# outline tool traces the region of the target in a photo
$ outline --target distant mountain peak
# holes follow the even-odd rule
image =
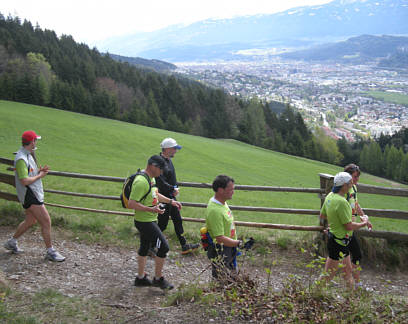
[[[362,34],[383,35],[408,35],[408,4],[406,0],[336,0],[323,5],[297,7],[279,13],[237,17],[226,19],[209,19],[182,26],[172,26],[153,32],[136,34],[109,40],[100,44],[98,48],[103,51],[107,51],[127,56],[135,56],[158,59],[170,62],[243,58],[233,53],[248,53],[255,49],[273,50],[303,48],[334,41],[342,40]]]

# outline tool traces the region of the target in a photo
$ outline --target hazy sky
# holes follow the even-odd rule
[[[42,29],[52,29],[59,35],[63,34],[72,35],[76,41],[86,43],[92,46],[99,40],[114,36],[140,31],[151,31],[175,24],[188,24],[193,22],[210,18],[230,18],[235,16],[265,13],[275,13],[299,6],[322,4],[330,2],[330,0],[202,0],[86,0],[71,0],[67,1],[53,0],[0,0],[0,12],[5,16],[11,15],[20,17],[22,20],[27,19],[35,26],[37,22]]]

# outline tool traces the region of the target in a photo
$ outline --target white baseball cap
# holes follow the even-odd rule
[[[172,138],[165,138],[161,143],[160,145],[162,149],[169,148],[174,148],[178,149],[178,150],[182,148],[182,146],[178,145],[176,141]]]
[[[337,187],[338,187],[350,182],[352,179],[351,175],[349,173],[345,172],[339,172],[339,173],[335,175],[334,180],[334,186]]]

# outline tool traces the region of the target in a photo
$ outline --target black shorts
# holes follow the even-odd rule
[[[147,256],[149,248],[151,247],[152,243],[158,250],[156,255],[161,258],[165,258],[169,250],[169,246],[167,241],[156,222],[139,222],[134,220],[135,227],[137,228],[140,234],[140,245],[138,253],[141,256]]]
[[[334,260],[339,260],[340,258],[340,251],[342,254],[342,258],[347,257],[350,253],[348,244],[346,247],[337,243],[334,237],[334,236],[329,233],[329,237],[327,245],[328,253],[329,253],[329,257]]]
[[[23,206],[24,209],[28,209],[29,208],[33,205],[43,205],[44,203],[45,202],[40,202],[36,197],[30,187],[27,187],[27,189]]]
[[[362,255],[358,240],[356,236],[354,235],[353,235],[350,240],[348,247],[351,254],[351,260],[353,264],[360,264],[362,257]]]

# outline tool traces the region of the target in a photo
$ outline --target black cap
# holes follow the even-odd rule
[[[148,161],[148,165],[152,165],[157,167],[161,169],[164,169],[165,165],[165,161],[164,160],[161,156],[157,155],[154,155],[150,157]]]

